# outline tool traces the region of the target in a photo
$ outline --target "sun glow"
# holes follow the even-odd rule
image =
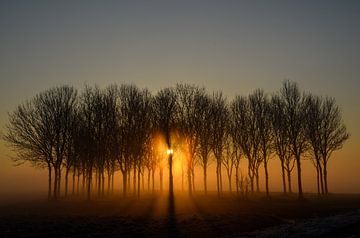
[[[160,168],[165,170],[169,168],[168,159],[170,154],[172,157],[172,167],[174,179],[174,185],[175,189],[181,189],[181,179],[186,171],[187,160],[188,156],[187,155],[188,147],[185,139],[176,133],[172,133],[171,136],[172,147],[170,149],[166,143],[164,135],[160,133],[156,133],[152,139],[152,143],[154,150],[154,157],[156,158]]]

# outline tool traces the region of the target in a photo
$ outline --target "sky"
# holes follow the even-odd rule
[[[302,90],[320,95],[334,96],[342,110],[344,121],[351,136],[342,150],[334,154],[329,165],[329,187],[332,192],[360,192],[360,152],[358,148],[360,140],[360,104],[360,1],[238,1],[234,0],[202,1],[45,1],[0,1],[0,131],[5,132],[8,115],[16,106],[45,89],[65,84],[73,85],[80,89],[86,84],[104,86],[114,83],[131,83],[148,88],[154,93],[159,89],[181,82],[204,86],[210,91],[214,90],[221,91],[231,100],[235,95],[247,95],[257,88],[262,88],[270,94],[277,91],[285,78],[297,82]],[[3,193],[34,189],[34,183],[43,185],[43,172],[26,166],[14,167],[10,159],[13,154],[5,143],[0,140],[0,189]],[[314,191],[314,170],[305,162],[304,191]],[[275,184],[271,187],[275,190],[279,187]],[[275,159],[271,163],[279,163]]]

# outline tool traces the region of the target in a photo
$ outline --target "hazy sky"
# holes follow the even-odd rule
[[[351,135],[343,150],[335,155],[330,165],[330,189],[343,192],[360,192],[360,153],[358,147],[360,140],[358,122],[360,118],[360,41],[360,1],[354,1],[207,1],[28,1],[9,1],[0,1],[0,130],[4,130],[8,115],[18,104],[42,90],[56,85],[71,84],[80,88],[86,83],[103,86],[116,82],[133,83],[153,91],[180,82],[196,83],[211,90],[221,90],[231,98],[236,94],[247,94],[259,86],[270,93],[279,89],[283,80],[287,78],[298,82],[301,88],[316,94],[334,96],[342,109],[345,122]],[[29,182],[27,178],[38,175],[38,171],[12,168],[8,158],[10,153],[1,140],[0,148],[0,185],[7,188]],[[18,175],[18,182],[10,182],[9,177]]]

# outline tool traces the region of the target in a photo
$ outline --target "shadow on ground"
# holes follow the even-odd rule
[[[277,232],[281,232],[287,237],[295,237],[295,233],[300,234],[305,229],[311,227],[317,231],[317,235],[323,234],[329,237],[335,237],[340,234],[346,237],[359,234],[360,220],[360,195],[336,195],[321,199],[314,197],[302,202],[298,201],[292,197],[285,197],[278,195],[273,195],[271,200],[262,199],[262,195],[245,201],[229,195],[218,198],[214,193],[207,196],[199,194],[191,198],[185,194],[177,194],[173,197],[163,194],[152,195],[148,194],[139,199],[133,197],[123,198],[115,196],[104,200],[100,199],[88,202],[80,199],[54,201],[36,200],[0,204],[0,237],[200,237],[276,237]],[[324,228],[325,221],[336,221],[341,223]]]

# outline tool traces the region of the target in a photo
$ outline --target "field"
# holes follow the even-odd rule
[[[87,201],[82,198],[63,199],[59,201],[49,201],[35,197],[18,198],[10,200],[3,198],[0,205],[0,237],[143,237],[303,237],[360,237],[360,195],[331,195],[324,199],[308,193],[305,201],[298,201],[295,196],[284,196],[280,194],[272,194],[271,199],[265,199],[262,194],[245,200],[226,194],[219,199],[215,193],[206,195],[196,194],[191,198],[185,194],[175,194],[174,209],[169,206],[167,195],[144,195],[139,199],[135,197],[129,197],[125,199],[115,195],[110,198]]]

